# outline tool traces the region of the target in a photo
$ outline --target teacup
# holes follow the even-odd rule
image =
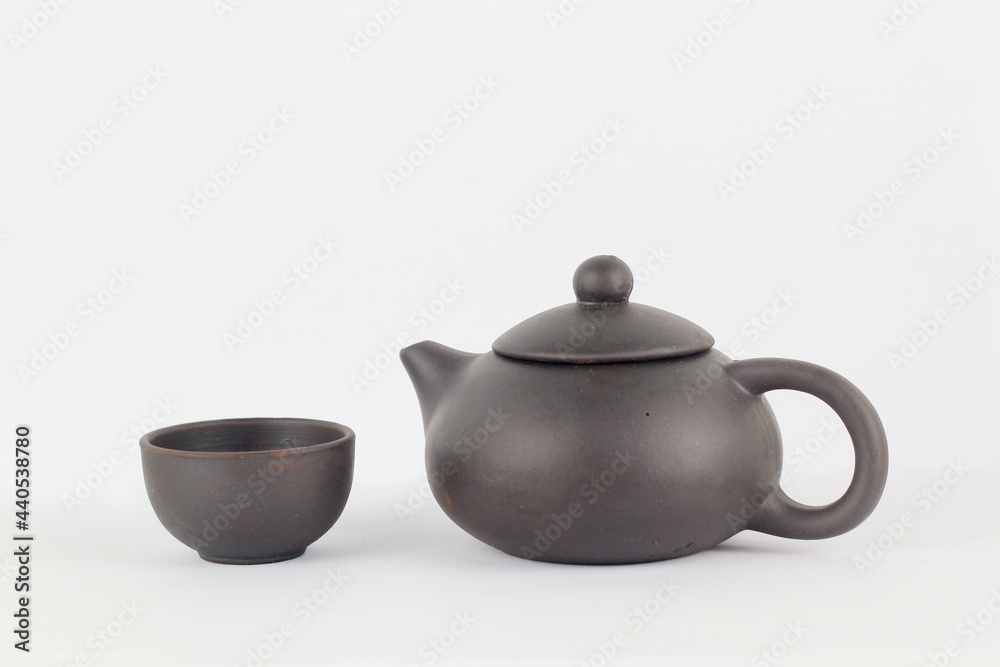
[[[149,499],[159,520],[173,536],[193,549],[205,560],[228,564],[258,564],[288,560],[302,555],[307,547],[327,532],[341,515],[352,487],[355,439],[354,431],[340,424],[316,420],[285,418],[251,418],[207,421],[170,426],[147,433],[140,440],[145,483]]]

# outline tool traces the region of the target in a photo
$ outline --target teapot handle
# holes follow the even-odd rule
[[[888,473],[888,449],[883,426],[873,406],[860,390],[842,376],[818,365],[800,361],[774,358],[758,358],[731,362],[724,367],[737,384],[755,396],[777,389],[797,390],[816,396],[829,405],[843,421],[851,438],[855,453],[855,469],[850,485],[841,498],[826,506],[807,506],[793,500],[775,483],[775,492],[762,503],[746,528],[783,537],[802,539],[822,539],[842,534],[856,527],[870,515],[882,495]]]

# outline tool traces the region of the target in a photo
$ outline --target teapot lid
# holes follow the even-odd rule
[[[577,267],[572,283],[578,301],[542,312],[513,327],[494,341],[492,348],[497,355],[528,361],[582,364],[629,362],[682,357],[711,349],[715,342],[713,337],[698,325],[671,313],[649,306],[628,302],[633,286],[633,275],[627,264],[615,256],[605,255],[590,258]]]

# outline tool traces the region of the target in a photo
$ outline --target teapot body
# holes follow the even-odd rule
[[[744,390],[725,371],[730,359],[714,349],[669,360],[600,364],[554,364],[515,360],[491,352],[471,357],[442,400],[424,412],[427,474],[437,502],[455,523],[478,539],[509,554],[542,561],[585,564],[607,564],[655,561],[691,554],[712,547],[752,524],[755,511],[775,492],[781,467],[781,439],[774,416],[765,399]]]

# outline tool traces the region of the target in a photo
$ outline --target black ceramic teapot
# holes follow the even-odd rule
[[[572,279],[578,301],[538,314],[504,333],[485,354],[463,353],[433,342],[420,342],[400,352],[418,394],[427,440],[426,467],[435,497],[448,516],[474,537],[511,555],[547,561],[586,564],[632,563],[673,558],[707,549],[746,529],[799,539],[829,538],[853,529],[871,513],[883,492],[888,466],[885,433],[873,406],[857,388],[837,373],[806,362],[769,358],[733,361],[714,348],[714,338],[694,323],[659,309],[628,302],[634,279],[626,264],[614,256],[597,256],[582,263]],[[855,472],[849,488],[839,500],[822,507],[805,506],[789,498],[779,487],[782,451],[777,422],[763,394],[779,388],[811,393],[829,404],[844,421],[855,449]]]

